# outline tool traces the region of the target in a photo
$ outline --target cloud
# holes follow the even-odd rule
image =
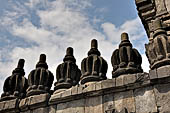
[[[1,81],[4,81],[6,77],[10,75],[12,71],[15,67],[17,63],[18,59],[23,58],[26,60],[25,64],[26,78],[30,71],[35,68],[35,66],[39,58],[38,58],[41,53],[45,53],[47,56],[47,62],[49,66],[49,70],[51,70],[55,76],[56,69],[58,64],[62,63],[63,58],[65,55],[66,48],[70,46],[74,48],[74,54],[77,61],[77,65],[81,68],[81,62],[83,58],[87,57],[87,53],[90,48],[90,40],[94,38],[98,40],[99,45],[99,49],[103,58],[107,60],[109,67],[107,74],[108,77],[111,78],[111,73],[112,69],[111,62],[111,57],[112,53],[118,46],[120,39],[120,34],[123,32],[128,32],[131,37],[130,40],[138,40],[146,37],[143,37],[144,31],[142,31],[142,26],[140,23],[139,18],[125,22],[124,24],[116,28],[115,25],[109,22],[102,23],[101,27],[104,31],[97,31],[94,26],[90,24],[91,18],[88,17],[84,9],[91,6],[91,0],[55,0],[51,1],[43,0],[31,0],[28,2],[24,3],[20,10],[25,9],[23,11],[28,13],[23,15],[19,14],[18,10],[12,11],[0,19],[1,21],[5,22],[2,27],[10,30],[8,32],[18,40],[24,40],[24,44],[33,44],[30,46],[25,47],[19,46],[14,46],[10,51],[8,47],[3,48],[8,51],[3,51],[0,48],[0,52],[6,56],[7,61],[3,61],[4,57],[0,57],[0,64],[1,68],[0,71]],[[38,18],[37,23],[38,21],[39,25],[35,25],[33,21],[36,18]],[[18,19],[16,19],[9,15],[13,15],[15,14]],[[147,66],[147,62],[144,62],[143,66]],[[0,85],[0,93],[2,90],[2,85]],[[6,17],[10,20],[5,21],[4,21]],[[11,24],[7,22],[11,20]],[[12,46],[15,42],[11,42]],[[146,60],[145,56],[141,55],[145,58],[143,59]],[[36,17],[31,17],[33,15]]]

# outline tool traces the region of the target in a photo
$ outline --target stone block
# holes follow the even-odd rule
[[[77,95],[78,91],[78,86],[73,86],[71,89],[71,95]]]
[[[164,66],[157,69],[158,78],[160,78],[169,77],[170,75],[170,66],[168,65],[166,66]]]
[[[49,113],[49,108],[47,107],[43,107],[45,108],[40,108],[34,109],[32,113]]]
[[[125,77],[122,76],[120,76],[116,78],[116,87],[123,86],[124,85],[123,78]]]
[[[102,89],[104,89],[114,87],[116,86],[115,78],[111,79],[104,80],[100,83],[102,83]]]
[[[102,97],[103,101],[102,99],[103,103],[103,113],[104,113],[111,108],[113,108],[115,106],[114,103],[114,96],[111,92],[111,94],[107,94]]]
[[[49,113],[56,113],[57,107],[56,105],[50,105],[49,108]]]
[[[62,98],[65,97],[71,96],[71,89],[72,88],[68,89],[62,92],[61,96]]]
[[[3,102],[0,102],[0,111],[4,109],[5,105],[5,101],[1,101]]]
[[[81,100],[76,100],[68,102],[58,104],[57,107],[56,113],[86,113],[84,111],[86,110],[84,108],[85,104],[85,100],[83,99],[79,99]]]
[[[97,83],[96,81],[96,90],[101,90],[102,88],[102,81],[98,81]]]
[[[46,94],[35,95],[27,98],[29,98],[29,107],[30,109],[34,109],[40,107],[44,107],[48,105],[48,103],[50,96],[47,92]]]
[[[18,99],[14,99],[12,100],[4,101],[0,102],[0,112],[8,113],[14,113],[19,111],[18,106],[19,102],[18,104]],[[4,112],[4,111],[5,111],[6,112]]]
[[[166,12],[167,12],[167,10],[165,6],[165,1],[163,0],[154,0],[155,2],[156,7],[157,15],[161,15]]]
[[[56,93],[50,96],[52,97],[49,99],[49,104],[54,104],[58,101],[57,100],[61,98],[62,94],[62,92],[58,92],[60,93]]]
[[[78,88],[78,94],[82,94],[83,93],[84,85],[79,85]]]
[[[152,87],[151,86],[149,87],[145,87],[134,90],[135,99],[136,107],[136,112],[139,113],[149,113],[158,112],[157,109],[155,98],[154,92]]]
[[[83,89],[83,93],[91,92],[96,90],[96,84],[97,83],[93,82],[84,86],[86,87]]]
[[[114,94],[114,102],[115,108],[119,113],[122,109],[127,108],[127,110],[131,113],[131,112],[135,112],[135,101],[133,93],[133,90],[128,90],[130,91],[119,92]]]
[[[85,103],[85,113],[103,113],[102,99],[102,96],[96,96],[98,97],[94,97],[86,98]]]
[[[136,79],[136,74],[127,74],[129,75],[124,75],[123,78],[124,85],[126,85],[131,84],[136,82],[137,78]]]
[[[166,113],[170,112],[170,84],[159,84],[154,86],[154,91],[156,99],[156,103],[158,107],[159,106],[158,108],[160,112],[161,113]]]
[[[165,4],[168,12],[170,12],[170,1],[169,0],[165,0]]]
[[[22,110],[20,111],[25,111],[29,109],[27,108],[33,109],[41,107],[43,107],[47,106],[50,96],[48,93],[47,94],[43,94],[31,96],[23,99],[20,101],[19,108]]]
[[[149,76],[151,80],[153,79],[157,79],[158,78],[157,71],[156,69],[152,70],[149,70]]]
[[[19,107],[21,111],[25,111],[28,110],[29,99],[27,98],[25,98],[21,100],[19,104]]]

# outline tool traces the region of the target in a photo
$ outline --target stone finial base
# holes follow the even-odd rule
[[[100,77],[102,76],[91,75],[85,76],[87,75],[83,75],[81,79],[81,84],[86,84],[84,83],[97,81],[105,80],[107,78]]]
[[[112,78],[118,77],[119,75],[128,74],[141,73],[144,71],[142,69],[132,68],[134,67],[130,67],[128,68],[120,68],[115,71],[112,71]]]
[[[58,90],[59,89],[67,89],[72,87],[72,84],[67,82],[62,82],[64,83],[55,83],[54,91]]]

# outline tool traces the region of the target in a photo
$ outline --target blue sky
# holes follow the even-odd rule
[[[70,46],[74,48],[74,55],[77,60],[77,64],[80,69],[81,61],[82,59],[87,56],[87,53],[90,47],[90,41],[94,38],[98,40],[99,45],[99,49],[101,53],[103,58],[107,60],[109,67],[107,74],[108,78],[111,78],[111,74],[112,68],[110,60],[113,51],[117,48],[120,41],[120,36],[122,32],[128,32],[132,43],[134,47],[138,49],[141,54],[143,58],[143,63],[142,65],[146,73],[149,69],[148,62],[145,53],[144,44],[148,41],[144,30],[137,13],[135,4],[133,0],[1,0],[0,9],[0,77],[0,92],[2,92],[3,83],[6,77],[10,76],[12,71],[17,65],[18,59],[22,58],[26,59],[25,66],[26,78],[30,71],[35,68],[35,64],[37,63],[39,55],[44,52],[47,56],[47,62],[49,66],[49,70],[51,70],[55,77],[55,70],[59,63],[62,63],[66,48]]]

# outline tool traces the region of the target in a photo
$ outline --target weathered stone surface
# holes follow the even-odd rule
[[[36,95],[28,98],[30,99],[29,107],[33,109],[39,107],[43,107],[47,106],[49,98],[50,98],[50,95],[48,93],[44,94]]]
[[[169,0],[165,0],[166,7],[168,12],[170,12],[170,1]]]
[[[71,89],[72,88],[68,89],[62,92],[61,96],[62,98],[65,97],[71,96]]]
[[[21,100],[19,104],[19,109],[20,107],[21,111],[25,111],[28,110],[29,100],[28,98],[25,98]]]
[[[39,107],[43,107],[47,106],[49,98],[50,98],[50,96],[47,92],[47,94],[43,94],[31,96],[21,100],[19,106],[22,111],[24,111],[28,109],[28,106],[30,109],[34,109]]]
[[[164,66],[157,69],[158,78],[162,78],[170,76],[170,66],[168,65],[166,66]]]
[[[131,91],[127,91],[116,93],[114,95],[114,100],[115,108],[119,113],[122,109],[126,108],[128,108],[126,109],[130,112],[135,112],[136,111],[135,108],[135,101],[133,93],[133,90],[129,90]]]
[[[56,113],[85,113],[85,108],[84,110],[85,104],[85,100],[83,99],[79,99],[81,100],[76,100],[64,103],[61,103],[57,105],[57,108]]]
[[[75,86],[71,88],[71,95],[76,95],[78,92],[78,86]]]
[[[43,107],[45,108],[40,108],[34,109],[32,113],[49,113],[49,108],[47,107]]]
[[[154,92],[152,87],[143,87],[145,88],[141,88],[134,90],[135,99],[136,107],[136,112],[139,113],[148,113],[153,112],[151,113],[156,112],[157,112],[157,108],[156,103]]]
[[[123,75],[123,81],[124,85],[126,85],[131,84],[136,82],[137,78],[136,79],[136,74],[130,74],[126,75]]]
[[[62,92],[58,92],[60,93],[56,93],[50,96],[52,97],[49,99],[49,104],[54,104],[58,101],[57,100],[61,98],[62,94]]]
[[[102,99],[103,103],[103,113],[105,113],[105,111],[106,111],[113,108],[115,106],[114,103],[114,97],[112,93],[111,94],[107,94],[102,97],[103,101]]]
[[[155,95],[156,99],[156,103],[160,112],[161,113],[166,113],[170,112],[170,84],[158,84],[160,85],[155,85],[154,88]]]
[[[18,112],[19,111],[18,106],[18,99],[11,99],[13,100],[4,101],[0,102],[0,112],[4,112],[5,111],[7,113],[9,112],[10,113],[10,112],[13,113]]]
[[[103,113],[102,99],[102,96],[97,96],[99,97],[91,97],[86,99],[85,102],[85,113]]]
[[[79,85],[78,88],[78,94],[79,94],[83,93],[84,85]]]
[[[85,88],[83,90],[84,93],[89,92],[95,91],[96,89],[96,84],[97,83],[94,82],[90,83],[86,85],[85,84]]]
[[[161,15],[161,14],[166,12],[167,10],[166,11],[165,1],[163,0],[155,0],[156,7],[157,13],[157,15]]]
[[[49,113],[56,113],[57,107],[56,105],[50,105],[49,108]]]
[[[157,79],[158,78],[157,71],[156,69],[152,70],[149,70],[149,77],[152,81],[152,79]]]
[[[124,84],[123,80],[124,76],[120,76],[116,78],[116,87],[123,86]]]
[[[102,81],[98,81],[100,82],[96,82],[96,91],[99,90],[103,89],[102,88]]]
[[[110,79],[104,80],[101,82],[102,86],[102,89],[114,87],[116,86],[116,82],[114,77],[113,79]]]

